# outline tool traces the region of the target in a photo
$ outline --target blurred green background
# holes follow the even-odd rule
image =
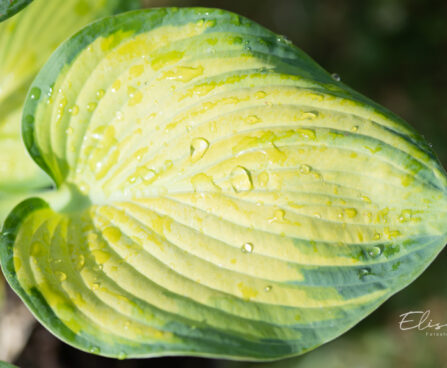
[[[285,35],[327,70],[339,74],[345,83],[400,115],[426,137],[443,163],[447,168],[447,1],[425,0],[196,0],[144,0],[147,6],[199,6],[223,8],[247,16],[279,34]],[[382,368],[433,368],[447,367],[447,336],[429,337],[422,331],[400,331],[398,324],[400,314],[411,311],[431,309],[433,321],[447,323],[447,251],[443,251],[437,259],[416,282],[392,298],[365,320],[343,336],[304,356],[275,363],[251,363],[229,362],[209,359],[177,358],[119,361],[97,357],[77,351],[59,342],[41,327],[36,327],[27,346],[15,363],[21,367],[57,368],[62,367],[108,367],[112,368],[165,367],[267,368],[347,367]]]

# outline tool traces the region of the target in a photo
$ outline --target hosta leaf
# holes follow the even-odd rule
[[[22,108],[28,88],[32,80],[56,47],[70,35],[92,21],[100,17],[124,10],[133,9],[138,5],[138,1],[116,0],[87,1],[82,0],[36,0],[25,10],[13,18],[0,24],[0,174],[0,193],[5,190],[9,192],[11,188],[15,191],[45,186],[50,184],[49,180],[29,157],[24,148],[20,135],[20,120]],[[0,20],[6,3],[15,9],[21,4],[29,3],[31,1],[20,1],[0,0]]]
[[[34,0],[0,0],[0,22],[1,22],[17,13],[33,1]]]
[[[405,122],[337,81],[286,40],[248,20],[224,11],[201,9],[155,9],[108,18],[85,28],[57,50],[34,82],[24,110],[23,133],[29,152],[59,186],[52,198],[32,198],[19,204],[5,222],[1,252],[2,265],[9,283],[44,325],[66,342],[94,353],[121,358],[170,354],[186,354],[260,360],[277,358],[303,353],[343,333],[418,276],[440,251],[446,242],[446,179],[443,169],[428,146]]]

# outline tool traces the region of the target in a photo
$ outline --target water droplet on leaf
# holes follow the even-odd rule
[[[236,166],[232,171],[230,175],[231,177],[231,183],[233,188],[236,193],[243,192],[247,192],[253,189],[253,184],[250,172],[245,168],[241,166]]]
[[[41,95],[41,90],[39,88],[35,87],[33,87],[30,92],[30,99],[38,101],[40,99]]]
[[[368,255],[373,258],[375,258],[381,255],[382,254],[382,250],[381,248],[376,246],[376,247],[371,248],[368,252]]]
[[[88,104],[87,105],[87,111],[92,112],[96,109],[97,105],[97,103],[96,102],[92,102]]]
[[[375,240],[380,240],[381,238],[381,234],[380,233],[376,233],[373,238]]]
[[[199,160],[204,156],[207,151],[209,147],[209,142],[204,138],[200,137],[199,138],[195,138],[191,141],[190,150],[191,161],[195,162]]]
[[[123,352],[119,353],[119,354],[117,358],[119,359],[117,360],[123,360],[127,358],[127,354]]]
[[[89,352],[95,354],[101,353],[100,352],[100,348],[95,346],[93,346],[89,348]]]
[[[104,89],[101,89],[97,91],[96,94],[96,95],[98,99],[102,99],[104,97],[105,93]]]
[[[289,45],[292,43],[288,38],[287,40],[287,37],[282,35],[278,35],[277,38],[277,42],[282,43]]]
[[[362,278],[371,274],[371,270],[367,268],[364,268],[359,270],[359,277]]]
[[[299,170],[301,174],[306,175],[310,173],[311,171],[311,167],[307,165],[300,165]]]
[[[247,242],[245,243],[244,243],[241,249],[242,253],[252,253],[254,249],[254,247],[252,243],[248,242]]]
[[[332,77],[335,81],[339,82],[341,81],[341,77],[336,73],[334,73],[333,72]]]
[[[76,105],[72,106],[72,107],[68,109],[68,111],[72,116],[76,116],[79,112],[79,106]]]

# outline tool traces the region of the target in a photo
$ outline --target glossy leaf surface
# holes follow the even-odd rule
[[[32,84],[24,112],[23,135],[31,156],[56,182],[59,190],[50,197],[28,199],[15,208],[5,223],[0,259],[8,281],[42,323],[61,339],[85,351],[119,358],[181,354],[258,360],[279,358],[303,353],[343,333],[416,278],[442,249],[446,241],[446,175],[429,147],[405,122],[334,79],[287,40],[246,19],[224,11],[204,9],[155,9],[111,17],[87,27],[59,48]]]

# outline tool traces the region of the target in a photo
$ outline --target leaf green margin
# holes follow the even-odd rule
[[[20,11],[34,0],[0,0],[0,22],[1,22],[12,16]]]

